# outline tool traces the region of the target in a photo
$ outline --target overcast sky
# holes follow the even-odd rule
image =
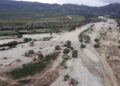
[[[110,3],[118,3],[119,2],[120,4],[120,0],[16,0],[19,1],[32,1],[36,2],[49,3],[57,3],[62,4],[67,3],[78,4],[82,5],[81,4],[92,6],[101,6],[106,5]]]

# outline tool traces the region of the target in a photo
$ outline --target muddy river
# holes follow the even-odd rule
[[[94,24],[93,23],[87,24],[81,27],[79,27],[74,31],[63,33],[62,33],[58,35],[54,34],[52,42],[48,42],[48,43],[46,46],[45,43],[40,43],[42,44],[40,45],[44,44],[45,47],[44,48],[48,46],[49,45],[52,45],[54,42],[54,45],[60,42],[61,41],[65,41],[69,40],[72,42],[72,46],[77,50],[78,50],[78,58],[70,60],[66,64],[68,68],[65,70],[59,70],[59,72],[60,76],[49,86],[69,86],[69,82],[65,82],[63,81],[64,75],[68,74],[71,78],[73,78],[77,80],[79,84],[76,86],[118,86],[116,79],[111,68],[108,64],[104,58],[105,57],[100,56],[90,43],[85,49],[81,49],[80,47],[80,43],[78,38],[79,34],[88,29],[89,29],[90,25]],[[23,45],[25,46],[24,49],[20,47],[22,45],[18,46],[17,47],[19,48],[8,51],[10,50],[4,52],[0,51],[0,64],[4,64],[5,65],[6,62],[9,62],[13,60],[19,56],[22,59],[24,59],[24,54],[22,51],[24,50],[24,52],[28,50],[28,44]],[[111,21],[113,26],[114,22],[116,24],[114,20],[108,19],[107,22],[102,22],[94,23],[95,27],[100,28],[103,24],[107,25],[106,27],[110,26],[112,24],[110,23]],[[24,37],[28,37],[35,38],[39,39],[40,37],[49,36],[51,35],[49,34],[39,34],[35,35],[24,35]],[[1,44],[15,40],[17,39],[7,39],[5,40],[0,40],[0,44]],[[1,61],[3,56],[4,57],[6,56],[10,58],[12,58],[8,61]],[[96,34],[97,34],[98,30],[92,33],[95,33],[90,36],[93,38],[95,38]],[[41,46],[39,46],[34,47],[29,49],[39,49],[37,48]],[[31,62],[31,59],[27,58],[23,61],[27,61],[29,62],[29,59]],[[4,66],[2,67],[0,67],[0,69],[4,69],[6,68]],[[21,51],[21,53],[17,54],[13,54],[19,52]],[[49,50],[50,48],[53,49],[49,46],[48,49]],[[19,39],[20,42],[23,39]],[[7,68],[12,68],[10,67],[6,67]],[[40,42],[36,43],[39,44],[39,43]],[[25,62],[23,62],[24,65]],[[21,63],[20,65],[22,65]],[[56,41],[58,42],[55,42]],[[15,57],[12,57],[13,56]]]

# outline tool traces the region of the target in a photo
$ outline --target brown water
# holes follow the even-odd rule
[[[79,41],[78,37],[80,33],[81,33],[89,28],[91,24],[86,24],[88,25],[85,25],[76,29],[77,30],[61,34],[60,39],[61,40],[67,40],[65,41],[69,40],[72,41],[73,45],[73,47],[79,51],[79,55],[77,59],[69,61],[67,64],[68,68],[67,70],[61,71],[59,72],[61,73],[59,78],[54,82],[52,82],[54,83],[50,85],[53,86],[70,86],[62,81],[63,77],[65,74],[69,74],[72,77],[76,78],[79,83],[79,85],[77,86],[118,86],[117,81],[110,66],[108,64],[105,59],[99,56],[95,49],[91,46],[88,48],[90,50],[86,50],[84,51],[79,48]],[[95,23],[96,27],[100,28],[101,26],[101,25],[105,24],[109,24],[109,20],[108,22],[103,22]],[[94,36],[93,38],[97,35],[92,35]],[[91,47],[93,48],[90,48]],[[91,56],[93,57],[90,57]]]

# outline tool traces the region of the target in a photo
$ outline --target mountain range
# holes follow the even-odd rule
[[[70,4],[65,4],[61,5],[57,4],[50,4],[34,2],[17,1],[7,0],[0,0],[0,19],[4,19],[15,18],[15,17],[20,18],[24,16],[24,17],[41,16],[48,16],[65,15],[77,15],[92,16],[109,15],[116,16],[116,17],[118,16],[119,18],[120,12],[120,3],[115,3],[100,7],[92,7],[84,5]]]

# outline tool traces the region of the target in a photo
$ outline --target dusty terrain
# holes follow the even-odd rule
[[[32,80],[31,82],[25,85],[19,85],[22,86],[118,86],[118,84],[117,80],[120,80],[118,75],[120,72],[118,71],[119,69],[119,60],[116,61],[116,59],[119,59],[120,53],[116,51],[119,51],[118,45],[120,45],[118,42],[119,34],[119,32],[116,36],[117,29],[115,29],[117,25],[115,21],[108,18],[106,22],[91,23],[78,28],[74,31],[64,33],[56,34],[51,34],[53,35],[47,34],[28,35],[24,35],[22,39],[18,39],[16,40],[19,41],[23,40],[23,38],[27,37],[29,38],[36,39],[34,46],[31,47],[29,42],[27,43],[17,45],[16,47],[8,50],[2,51],[0,51],[0,80],[5,82],[9,80],[10,83],[12,84],[16,83],[16,80],[13,80],[9,78],[5,75],[5,72],[10,71],[16,68],[18,68],[25,64],[32,62],[35,57],[36,59],[36,55],[39,52],[43,53],[43,55],[46,55],[55,51],[54,49],[56,45],[59,45],[61,49],[60,54],[55,61],[51,61],[49,65],[40,73],[34,74],[36,75],[25,77],[27,78],[31,78]],[[70,40],[72,44],[71,45],[74,49],[78,51],[78,55],[77,58],[72,58],[71,52],[68,54],[69,58],[65,63],[66,69],[63,65],[62,67],[61,64],[63,60],[63,53],[62,53],[65,47],[63,45],[69,40]],[[91,39],[91,43],[86,43],[86,48],[82,49],[83,48],[80,48],[81,43],[79,41],[79,35],[80,33],[84,33],[84,31],[86,31],[85,33],[89,35]],[[110,27],[114,30],[109,32],[108,33],[103,39],[99,37],[101,32],[106,31]],[[93,46],[95,42],[94,40],[95,38],[100,38],[100,42],[100,48],[96,49]],[[36,54],[30,57],[26,57],[24,54],[29,50],[31,50],[31,49],[35,51]],[[13,40],[17,39],[5,39],[7,40],[0,40],[0,43],[6,43]],[[52,36],[52,39],[45,41],[41,40],[45,37],[49,37]],[[64,79],[65,75],[69,75],[69,80],[68,78],[66,82]],[[94,24],[95,25],[91,28],[89,27]],[[8,57],[5,60],[4,57]],[[116,81],[116,79],[115,74],[117,77],[118,76]],[[117,41],[115,43],[114,39],[115,40]],[[117,46],[116,48],[113,46]],[[116,64],[113,63],[117,62],[116,63]],[[112,43],[113,45],[110,44]],[[112,51],[109,50],[111,49]]]

